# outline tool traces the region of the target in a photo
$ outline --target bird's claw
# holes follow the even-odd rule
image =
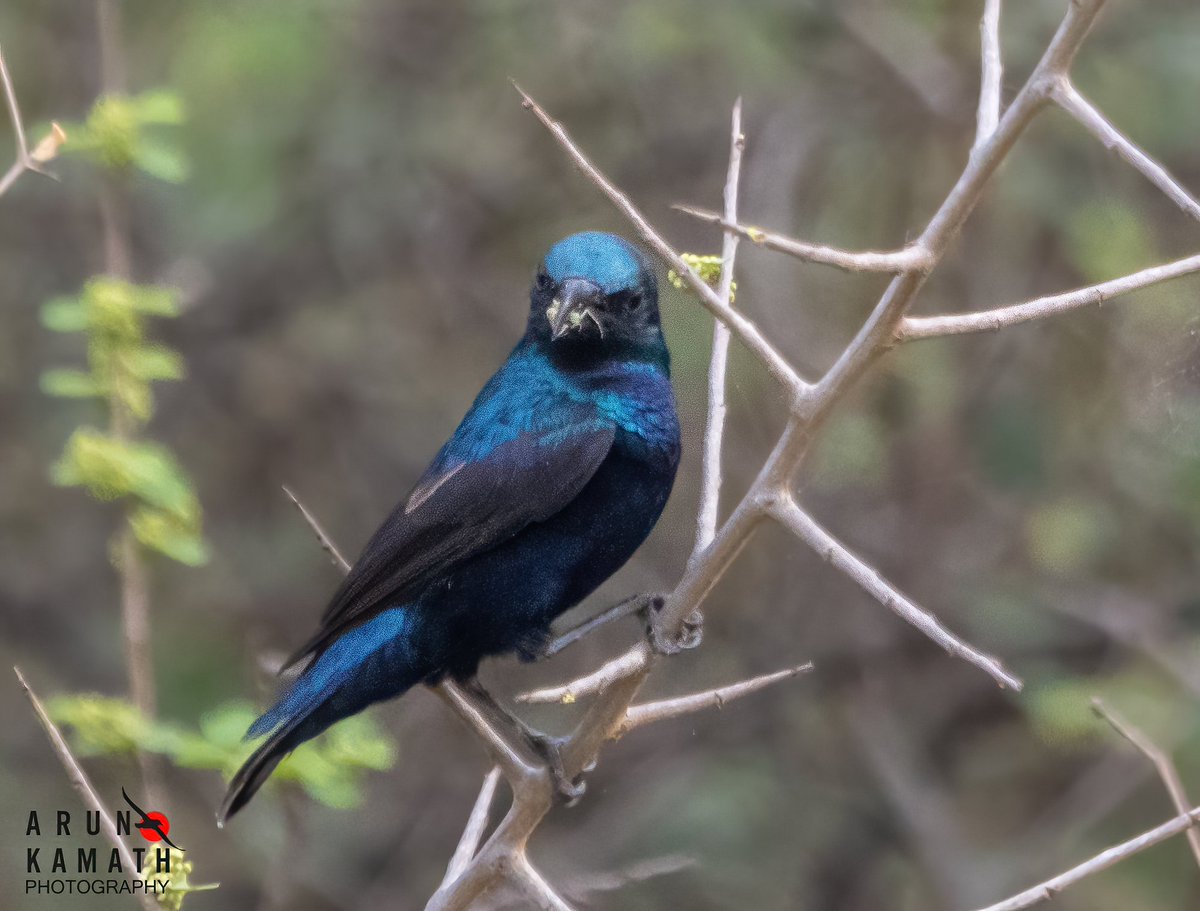
[[[574,806],[586,791],[586,783],[582,773],[572,778],[567,776],[561,750],[567,739],[528,731],[526,736],[532,749],[546,761],[555,790],[566,806]]]
[[[688,615],[677,633],[668,634],[662,630],[656,621],[656,614],[666,602],[660,597],[654,599],[650,604],[650,615],[647,626],[647,636],[651,646],[657,654],[667,656],[674,655],[686,650],[694,649],[701,644],[703,636],[703,617],[701,612],[697,610]]]

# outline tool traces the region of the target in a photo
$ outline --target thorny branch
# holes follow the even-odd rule
[[[0,196],[4,195],[25,171],[45,173],[42,166],[54,159],[66,138],[66,134],[57,123],[53,123],[49,132],[31,151],[28,147],[26,135],[14,85],[3,54],[0,49],[0,85],[3,89],[5,101],[15,138],[15,158],[13,163],[0,179]]]
[[[875,272],[892,273],[925,268],[929,260],[926,251],[913,247],[892,251],[848,251],[824,245],[797,240],[757,226],[748,226],[721,214],[686,205],[674,205],[673,209],[708,224],[721,227],[727,234],[734,234],[766,249],[786,254],[803,261],[830,265],[848,272]]]
[[[905,316],[928,276],[944,256],[999,167],[1035,116],[1053,102],[1063,104],[1071,65],[1103,4],[1103,0],[1072,0],[1043,57],[1005,111],[1000,100],[999,2],[984,0],[982,75],[976,145],[959,178],[918,238],[900,251],[856,253],[801,242],[737,223],[735,169],[731,166],[723,215],[685,210],[725,230],[727,266],[732,258],[731,237],[739,235],[770,249],[844,269],[892,272],[896,274],[859,332],[817,383],[805,381],[751,320],[732,308],[726,290],[731,271],[723,276],[720,290],[708,287],[629,200],[582,152],[563,127],[518,86],[524,107],[533,113],[585,177],[628,219],[639,236],[679,274],[708,310],[754,354],[792,397],[792,416],[753,484],[725,521],[705,530],[714,496],[706,480],[698,539],[703,541],[660,610],[652,614],[649,637],[583,678],[527,696],[528,701],[573,701],[587,695],[595,697],[562,748],[565,771],[572,776],[593,765],[603,742],[629,729],[630,719],[651,708],[631,704],[658,659],[679,649],[681,632],[764,518],[773,518],[819,550],[833,566],[847,573],[876,598],[951,652],[992,675],[1001,685],[1019,689],[1021,683],[992,658],[953,635],[807,516],[793,499],[793,482],[818,426],[868,368],[900,340],[996,328],[1073,309],[1200,269],[1198,256],[1080,290],[982,314],[913,319]],[[528,875],[527,842],[551,807],[552,799],[544,780],[512,780],[513,803],[493,833],[455,879],[445,882],[427,906],[432,910],[465,909],[516,871],[529,884],[546,885],[536,874]],[[1196,810],[1036,888],[1037,900],[1148,845],[1188,829],[1200,816]],[[1118,134],[1091,106],[1086,124],[1178,202],[1151,161],[1127,142],[1111,143]],[[547,887],[538,900],[540,907],[560,907],[561,898]],[[1026,907],[1029,899],[1019,896],[988,911]],[[699,701],[711,706],[727,696],[714,691]],[[717,447],[705,446],[706,465],[714,466]],[[720,415],[719,395],[709,402],[710,418]],[[735,118],[733,149],[738,154],[740,128]]]
[[[743,142],[739,108],[735,107],[723,215],[684,210],[725,230],[724,265],[718,289],[710,288],[656,231],[631,201],[598,170],[554,119],[518,86],[524,105],[544,125],[582,173],[625,215],[644,242],[666,260],[725,328],[755,354],[792,397],[792,417],[749,490],[721,524],[718,513],[725,343],[717,332],[710,376],[709,418],[696,548],[677,586],[650,616],[649,637],[582,678],[519,697],[526,702],[572,702],[594,696],[574,730],[560,742],[563,771],[571,779],[594,766],[603,743],[642,725],[724,703],[805,671],[806,665],[696,694],[635,706],[636,695],[658,660],[696,642],[686,641],[699,607],[764,518],[775,519],[878,600],[947,650],[991,675],[1000,685],[1019,690],[1022,683],[993,658],[956,637],[816,523],[794,500],[793,482],[816,430],[852,385],[898,341],[998,328],[1094,303],[1200,269],[1200,257],[1193,257],[1073,292],[979,314],[917,318],[905,316],[928,275],[942,259],[1000,165],[1034,117],[1052,101],[1062,103],[1071,65],[1104,0],[1074,0],[1036,69],[1001,115],[999,93],[998,2],[987,0],[983,24],[984,57],[977,142],[960,177],[916,241],[891,253],[853,253],[801,242],[737,224],[737,186]],[[487,694],[447,682],[436,688],[441,697],[480,737],[497,765],[485,781],[441,886],[426,908],[436,911],[461,911],[507,883],[537,907],[559,911],[571,907],[529,863],[526,844],[555,802],[549,765],[506,730]],[[856,336],[818,383],[805,381],[750,320],[731,307],[733,240],[739,236],[802,259],[857,270],[893,272],[895,276]],[[1192,826],[1200,817],[1197,809],[987,911],[1028,907],[1079,879]],[[510,808],[483,845],[497,773],[504,775],[514,795]],[[622,605],[562,636],[556,651],[630,610],[629,604]],[[309,513],[296,503],[325,548],[344,570],[349,567]],[[1145,174],[1150,169],[1126,155]]]
[[[1177,811],[1182,814],[1187,813],[1192,804],[1187,795],[1177,769],[1169,754],[1157,745],[1146,735],[1105,705],[1101,699],[1095,697],[1092,702],[1093,710],[1154,765]],[[1186,837],[1194,857],[1200,866],[1200,829],[1188,828]]]

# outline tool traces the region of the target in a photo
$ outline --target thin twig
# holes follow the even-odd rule
[[[1177,811],[1182,814],[1187,813],[1192,804],[1188,797],[1176,767],[1169,754],[1157,745],[1144,733],[1110,709],[1097,697],[1092,700],[1092,709],[1119,734],[1128,741],[1154,765]],[[1200,866],[1200,830],[1191,827],[1185,834],[1196,862]]]
[[[1001,686],[1020,692],[1023,683],[1006,670],[997,659],[978,650],[946,629],[933,615],[922,609],[892,586],[875,570],[854,554],[815,521],[789,497],[775,503],[771,512],[778,521],[821,555],[824,560],[847,575],[884,606],[918,629],[952,655],[960,658],[988,673]]]
[[[22,173],[29,168],[31,161],[27,145],[24,127],[14,86],[4,58],[2,50],[0,50],[0,77],[11,122],[14,130],[16,151],[13,164],[0,180],[0,195],[4,194]]]
[[[929,266],[929,256],[926,250],[913,246],[894,251],[849,251],[824,245],[797,240],[782,234],[755,226],[745,225],[718,213],[686,205],[676,204],[673,209],[708,224],[722,227],[727,232],[735,233],[759,246],[794,257],[803,261],[829,265],[851,272],[876,272],[893,273],[914,270],[921,271]]]
[[[1200,219],[1200,203],[1169,174],[1165,168],[1145,153],[1108,121],[1106,117],[1075,89],[1070,80],[1065,77],[1055,83],[1052,93],[1053,100],[1089,131],[1108,149],[1114,152],[1137,170],[1178,206],[1183,211],[1194,218]]]
[[[573,898],[578,899],[601,893],[616,891],[632,883],[644,882],[650,879],[683,871],[697,865],[696,859],[682,854],[671,854],[635,862],[622,869],[605,873],[593,873],[578,877],[563,886],[562,891]]]
[[[591,672],[568,683],[518,694],[515,698],[517,702],[529,704],[573,704],[581,698],[600,692],[615,680],[642,669],[646,663],[641,652],[635,649],[626,652]]]
[[[1075,883],[1112,866],[1144,850],[1184,832],[1200,824],[1200,806],[1161,825],[1123,843],[1116,845],[1063,873],[1014,896],[979,911],[1019,911],[1050,900]]]
[[[484,779],[455,851],[448,865],[442,885],[450,883],[460,875],[477,851],[488,825],[491,806],[501,774],[500,766],[493,766]]]
[[[764,689],[774,684],[792,679],[813,669],[813,663],[808,663],[748,679],[713,689],[662,700],[632,705],[627,709],[625,720],[616,733],[620,736],[644,726],[711,708],[722,708],[728,703]]]
[[[333,564],[341,569],[345,573],[349,573],[352,567],[334,544],[314,517],[297,497],[287,486],[282,486],[283,491],[291,500],[317,538],[320,545],[330,558]]]
[[[726,414],[725,388],[730,335],[728,327],[718,319],[714,319],[714,331],[708,378],[708,407],[704,438],[700,496],[694,554],[701,552],[713,540],[719,518],[720,493],[722,478],[722,446]],[[731,117],[731,134],[728,171],[723,197],[724,219],[732,224],[737,222],[738,191],[745,140],[741,125],[742,101],[739,96],[733,107]],[[732,290],[738,235],[728,231],[724,233],[718,295],[726,306],[732,307]]]
[[[629,220],[643,240],[670,266],[700,299],[713,315],[725,322],[742,343],[761,359],[776,380],[799,396],[809,387],[767,339],[754,323],[730,307],[660,235],[626,196],[599,171],[572,140],[561,123],[555,120],[513,81],[513,86],[522,98],[522,103],[550,132],[572,159],[576,166]]]
[[[903,341],[996,330],[1094,305],[1098,306],[1113,298],[1172,279],[1200,271],[1200,253],[1094,285],[1021,303],[980,312],[926,317],[906,317],[897,329],[896,338]]]
[[[88,809],[97,813],[101,831],[117,851],[122,867],[122,872],[134,879],[138,879],[140,870],[132,852],[119,835],[114,819],[70,749],[65,739],[46,711],[40,700],[18,667],[13,667],[14,672],[66,773],[71,785]],[[160,907],[155,899],[144,893],[138,893],[139,903],[148,911],[154,911]]]
[[[1001,104],[1002,73],[1003,69],[1000,35],[1001,0],[984,0],[984,9],[980,24],[981,40],[981,75],[975,144],[976,149],[989,139],[998,124]]]

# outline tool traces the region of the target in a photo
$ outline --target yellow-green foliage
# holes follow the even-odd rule
[[[167,886],[164,892],[157,893],[155,897],[159,905],[171,911],[181,911],[183,901],[189,893],[215,890],[219,884],[207,884],[195,885],[190,882],[190,876],[194,871],[194,864],[186,858],[185,852],[169,847],[171,860]],[[162,879],[164,875],[151,872],[144,872],[144,879]]]
[[[88,370],[54,369],[42,375],[41,386],[48,395],[70,398],[102,399],[134,431],[152,417],[154,404],[152,383],[183,378],[183,359],[169,348],[147,341],[146,317],[173,317],[177,312],[176,295],[169,289],[137,285],[118,279],[101,276],[88,281],[78,297],[58,297],[42,307],[44,325],[55,331],[86,334]],[[136,537],[143,544],[187,565],[202,565],[209,557],[201,532],[201,508],[188,477],[167,447],[83,426],[72,434],[59,461],[52,468],[55,484],[83,487],[99,500],[128,500],[127,516]]]
[[[58,696],[47,704],[53,720],[71,729],[73,745],[81,755],[134,755],[138,750],[165,755],[178,767],[216,770],[230,778],[256,746],[242,737],[257,714],[247,701],[229,701],[201,717],[198,730],[170,722],[148,720],[128,701],[91,694]],[[334,808],[352,808],[362,800],[361,782],[364,771],[390,769],[396,761],[396,746],[369,716],[362,714],[346,719],[321,736],[300,746],[281,763],[271,780],[296,782],[317,801]]]
[[[116,172],[125,172],[135,168],[164,181],[178,183],[187,179],[190,169],[189,162],[169,131],[161,128],[177,126],[184,121],[183,105],[175,93],[164,90],[154,90],[135,96],[116,94],[104,95],[95,102],[84,123],[66,125],[67,139],[63,152],[79,152],[105,169]]]
[[[703,255],[685,252],[680,255],[684,262],[693,269],[706,284],[715,288],[719,282],[723,261],[722,257],[715,255]],[[673,269],[668,271],[668,279],[675,288],[683,290],[685,286],[683,278]],[[732,281],[730,292],[730,302],[734,300],[737,283]]]

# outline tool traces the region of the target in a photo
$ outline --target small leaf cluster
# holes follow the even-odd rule
[[[184,121],[183,105],[178,95],[170,90],[157,89],[134,96],[119,94],[105,94],[96,101],[84,122],[66,126],[67,141],[63,151],[82,154],[109,172],[124,173],[137,169],[165,182],[180,183],[189,177],[190,162],[170,130],[164,128],[180,126]]]
[[[71,729],[73,744],[81,755],[132,756],[141,751],[164,755],[180,768],[213,769],[230,778],[252,751],[256,743],[243,740],[244,733],[257,716],[253,706],[241,700],[227,702],[201,717],[197,730],[171,722],[149,720],[127,701],[93,694],[76,694],[57,697],[49,702],[48,709],[55,721]],[[368,715],[360,714],[344,720],[321,736],[298,747],[281,763],[271,780],[294,782],[321,804],[340,809],[354,808],[362,802],[362,775],[369,770],[384,771],[396,762],[397,747]]]
[[[159,905],[169,911],[181,911],[184,900],[189,893],[216,890],[220,885],[216,883],[198,885],[190,883],[190,876],[194,871],[194,863],[186,859],[186,853],[176,848],[169,848],[170,858],[170,872],[165,890],[155,894],[155,898]],[[162,879],[164,874],[144,871],[144,879]]]
[[[718,255],[704,255],[685,252],[680,255],[686,264],[694,270],[705,283],[714,288],[718,286],[724,258]],[[668,271],[668,279],[675,288],[685,291],[685,284],[682,278],[676,270],[672,269]],[[730,292],[730,303],[734,301],[737,283],[732,281]]]
[[[43,323],[53,331],[85,334],[88,370],[52,369],[41,376],[42,391],[56,397],[96,399],[106,402],[120,424],[133,431],[150,419],[154,406],[152,383],[183,377],[183,361],[175,351],[147,340],[147,317],[171,317],[178,313],[176,293],[169,289],[138,285],[108,276],[90,279],[78,296],[53,299],[42,308]],[[58,485],[83,487],[99,500],[129,500],[128,519],[140,543],[187,565],[200,565],[208,560],[208,550],[201,533],[201,508],[191,482],[171,452],[164,446],[85,426],[73,432],[51,474]]]

